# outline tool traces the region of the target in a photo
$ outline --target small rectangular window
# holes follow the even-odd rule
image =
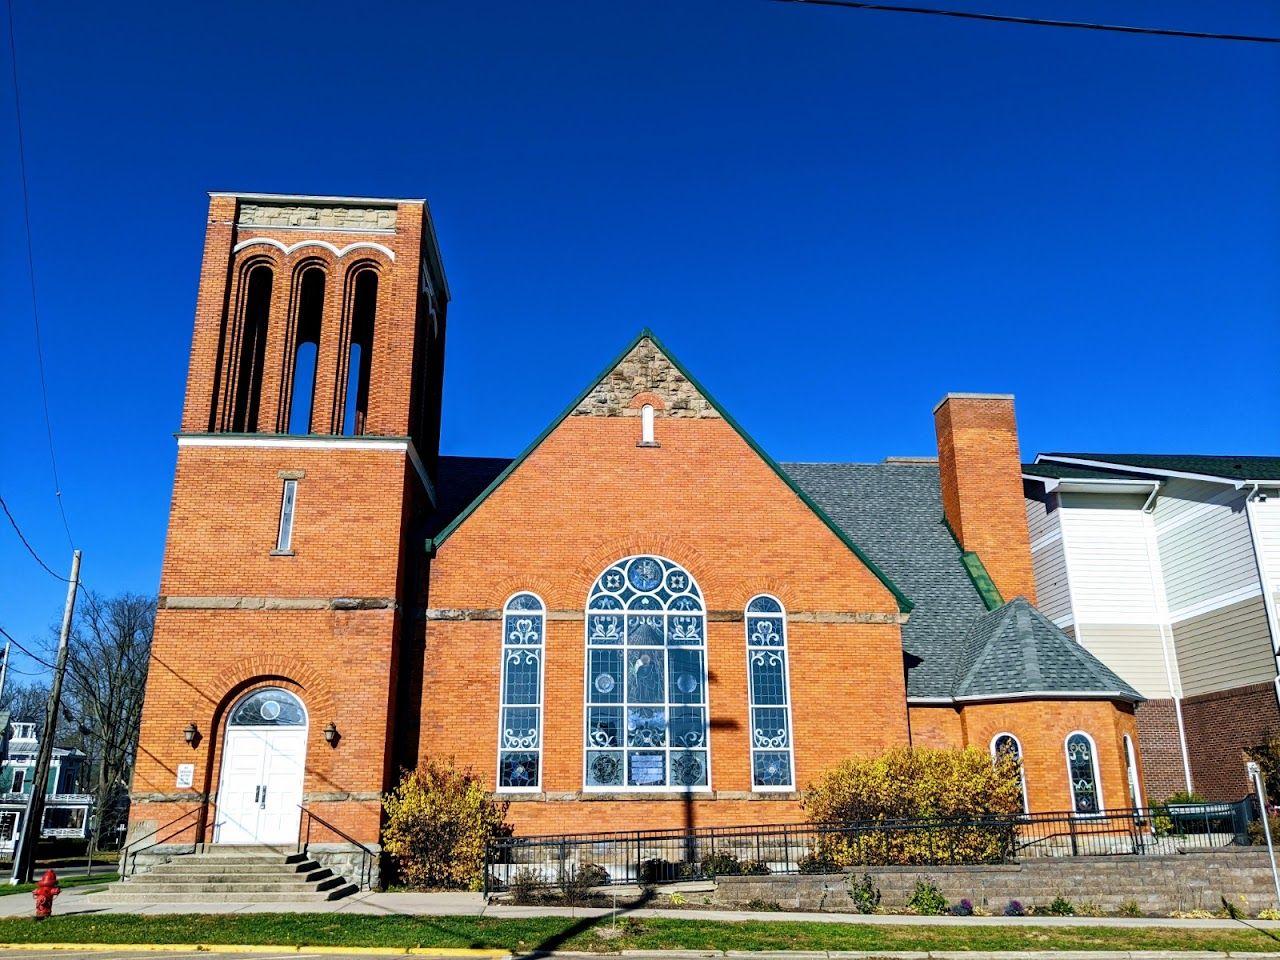
[[[291,552],[291,544],[297,484],[297,479],[286,479],[283,484],[282,503],[276,552]]]
[[[22,793],[25,784],[26,770],[16,770],[13,776],[11,790],[12,793]]]

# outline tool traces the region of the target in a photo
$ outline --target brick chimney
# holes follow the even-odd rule
[[[1021,467],[1013,395],[1002,394],[948,393],[934,409],[944,516],[964,550],[976,553],[1006,601],[1022,595],[1035,603],[1035,586],[1021,475]]]

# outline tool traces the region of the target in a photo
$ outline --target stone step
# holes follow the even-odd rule
[[[314,861],[306,861],[290,864],[281,863],[263,864],[226,864],[195,861],[194,862],[175,861],[155,865],[147,872],[138,876],[155,876],[176,877],[188,875],[226,876],[247,875],[264,878],[269,877],[293,878],[299,876],[310,876],[320,871],[327,870]]]
[[[93,905],[142,905],[154,903],[183,903],[200,904],[223,903],[298,903],[321,902],[343,898],[358,892],[356,885],[349,884],[326,891],[298,893],[257,893],[249,894],[224,892],[182,893],[161,893],[148,890],[137,891],[117,890],[113,887],[103,892],[91,895]]]
[[[221,880],[197,879],[182,882],[172,881],[163,881],[140,882],[141,878],[131,880],[117,890],[112,887],[112,892],[138,892],[150,895],[174,893],[231,893],[254,894],[265,893],[302,894],[325,891],[345,885],[343,878],[331,876],[319,881],[257,881],[250,879]]]

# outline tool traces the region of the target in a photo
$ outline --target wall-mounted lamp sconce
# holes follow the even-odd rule
[[[324,739],[331,747],[335,747],[340,738],[340,734],[334,722],[330,721],[324,729],[323,734]]]
[[[190,746],[195,747],[200,737],[199,731],[194,722],[190,722],[184,729],[183,734],[185,742]]]

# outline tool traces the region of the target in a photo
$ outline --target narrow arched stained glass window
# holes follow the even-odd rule
[[[1069,783],[1072,797],[1072,810],[1078,814],[1097,814],[1102,808],[1102,804],[1095,745],[1091,737],[1083,732],[1074,732],[1067,737],[1065,744]]]
[[[1022,807],[1024,812],[1029,812],[1027,796],[1025,772],[1022,761],[1022,752],[1020,742],[1012,733],[1000,733],[995,736],[991,743],[991,752],[993,760],[997,761],[1007,757],[1017,762],[1021,786]]]
[[[543,676],[545,645],[545,608],[541,600],[533,593],[519,593],[509,599],[503,611],[502,688],[499,731],[498,786],[500,790],[536,790],[540,788],[542,742]]]
[[[586,704],[584,785],[589,790],[708,789],[709,773],[705,646],[705,608],[700,590],[690,574],[672,561],[656,556],[635,556],[616,562],[599,576],[588,595],[586,617]]]
[[[785,610],[775,597],[760,594],[747,604],[745,617],[750,703],[750,713],[752,784],[755,790],[793,789],[794,775]]]

